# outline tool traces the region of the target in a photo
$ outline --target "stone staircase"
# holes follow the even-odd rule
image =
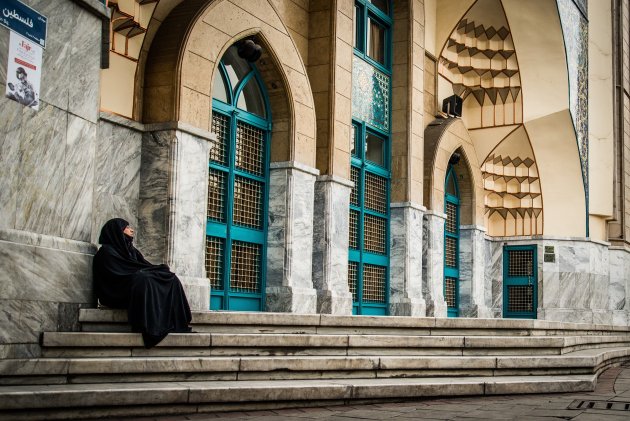
[[[129,332],[125,311],[82,309],[79,316],[83,332],[45,332],[42,336],[42,355],[38,358],[0,360],[0,419],[75,419],[291,407],[382,400],[418,399],[434,396],[448,396],[591,391],[594,387],[599,373],[608,367],[630,359],[630,328],[527,320],[341,316],[264,313],[199,312],[194,314],[193,325],[196,333],[170,335],[156,348],[144,349],[140,335]]]

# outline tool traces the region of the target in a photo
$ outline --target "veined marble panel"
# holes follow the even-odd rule
[[[444,298],[443,287],[444,273],[444,227],[445,215],[432,212],[428,212],[424,215],[423,222],[423,246],[422,250],[423,256],[423,265],[422,269],[423,281],[423,293],[427,308],[427,316],[436,317],[445,317],[447,314],[447,307]]]
[[[98,118],[100,102],[100,57],[102,32],[101,25],[101,20],[95,15],[83,8],[74,5],[73,14],[76,23],[72,29],[70,41],[72,55],[68,88],[68,110],[72,113],[96,124]]]
[[[352,314],[352,296],[349,289],[348,282],[349,213],[349,200],[351,189],[351,183],[347,180],[343,180],[328,176],[320,176],[315,183],[314,219],[315,223],[313,227],[313,284],[317,292],[317,312],[327,314]]]
[[[174,202],[174,209],[170,212],[169,255],[168,262],[177,273],[185,276],[201,278],[205,276],[205,255],[206,221],[208,175],[208,158],[210,145],[208,141],[187,133],[179,131],[175,134],[177,138],[177,151],[173,154],[176,176],[171,183],[171,191],[169,195]]]
[[[15,300],[29,300],[80,303],[92,303],[92,282],[91,271],[93,254],[96,250],[93,245],[85,243],[83,248],[91,252],[77,252],[67,250],[75,247],[75,242],[56,237],[53,243],[61,246],[65,243],[70,243],[66,249],[61,248],[44,247],[4,240],[0,240],[0,267],[4,268],[0,273],[0,299]],[[36,234],[21,233],[25,236],[40,237]]]
[[[610,275],[608,308],[615,310],[624,310],[626,307],[628,293],[627,288],[626,266],[630,263],[630,254],[624,250],[610,250],[609,255],[609,265]]]
[[[606,275],[601,275],[590,273],[590,280],[591,293],[590,308],[595,310],[608,311],[609,295],[609,277]]]
[[[290,162],[272,164],[270,171],[267,246],[267,267],[266,310],[271,311],[279,311],[299,313],[312,313],[316,311],[317,298],[312,279],[313,223],[313,205],[316,170]]]
[[[62,203],[64,183],[64,159],[66,142],[67,122],[67,114],[62,110],[47,104],[41,104],[38,112],[25,107],[22,117],[22,127],[29,127],[21,132],[20,153],[21,159],[19,165],[17,185],[16,229],[51,235],[60,236],[62,227]]]
[[[423,220],[424,208],[406,203],[401,204],[392,204],[390,210],[390,315],[403,316],[412,316],[421,317],[426,315],[426,304],[422,294],[422,272]]]
[[[95,154],[98,158],[95,164],[95,170],[94,207],[92,225],[92,242],[97,242],[101,227],[108,220],[115,217],[120,217],[128,220],[131,224],[136,225],[138,221],[137,215],[140,190],[140,171],[142,134],[129,128],[118,126],[100,119],[98,126],[96,147]],[[141,229],[138,233],[138,240],[142,239],[144,234]]]
[[[562,241],[560,242],[556,242],[556,253],[559,264],[559,272],[575,272],[586,273],[590,272],[591,264],[591,258],[590,254],[591,250],[590,244],[585,242],[569,241]]]
[[[62,237],[83,241],[90,241],[92,230],[92,212],[93,206],[95,146],[96,140],[96,125],[76,116],[69,114],[68,119],[64,166],[65,172],[62,207]]]
[[[560,308],[571,309],[590,309],[591,280],[590,274],[586,273],[564,272],[559,272],[559,279],[560,285],[558,291],[558,305]]]
[[[40,101],[51,104],[63,110],[68,110],[69,104],[69,95],[70,87],[76,83],[77,75],[73,69],[75,62],[80,60],[85,55],[91,55],[100,56],[100,46],[93,50],[83,49],[74,51],[71,40],[77,24],[79,6],[70,1],[32,0],[28,2],[30,6],[47,17],[49,30],[47,36],[46,49],[43,56]],[[98,23],[93,25],[90,32],[100,32],[102,26]],[[80,85],[75,88],[81,90]]]
[[[489,295],[493,317],[502,317],[503,309],[503,250],[502,243],[486,240],[485,243],[485,253],[486,259],[485,274],[486,292],[486,298]]]
[[[460,315],[464,317],[492,317],[492,313],[490,310],[490,299],[486,300],[485,269],[485,257],[486,253],[484,236],[486,231],[474,226],[464,226],[460,228],[460,291]]]
[[[0,173],[0,216],[0,228],[14,228],[16,221],[16,212],[18,188],[18,169],[20,165],[20,146],[22,114],[24,107],[15,101],[9,100],[2,96],[0,99],[0,166],[3,170]],[[4,48],[0,42],[0,49]],[[1,61],[2,64],[7,61]]]
[[[0,344],[17,343],[38,343],[40,332],[47,331],[53,331],[57,330],[58,309],[58,303],[47,301],[15,300],[0,300]]]

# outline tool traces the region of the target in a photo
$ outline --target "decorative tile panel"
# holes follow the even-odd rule
[[[567,64],[569,76],[569,86],[570,108],[578,141],[578,146],[585,189],[588,199],[588,23],[573,0],[557,0],[564,37],[567,59]]]
[[[367,62],[354,55],[353,60],[352,112],[354,118],[359,119],[384,131],[388,132],[390,128],[390,119],[389,110],[391,81],[389,76],[381,72]]]

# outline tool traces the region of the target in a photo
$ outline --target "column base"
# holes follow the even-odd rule
[[[306,314],[312,314],[316,313],[317,295],[314,289],[299,288],[287,286],[269,287],[266,289],[265,306],[266,311],[271,312],[280,312]]]
[[[332,290],[320,290],[317,294],[317,313],[323,314],[340,315],[351,315],[353,302],[351,294]]]
[[[396,301],[390,301],[389,309],[392,316],[404,316],[421,317],[425,317],[427,313],[426,302],[422,299],[416,300],[409,298],[402,298]]]
[[[204,311],[209,310],[210,302],[210,283],[208,278],[202,278],[183,276],[178,275],[187,297],[191,311]]]

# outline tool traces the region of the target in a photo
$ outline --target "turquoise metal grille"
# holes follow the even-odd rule
[[[445,277],[445,300],[448,308],[456,308],[457,306],[456,292],[457,292],[457,278]]]
[[[351,192],[350,201],[351,205],[359,206],[359,199],[360,179],[359,181],[360,170],[355,167],[351,167],[351,180],[354,184]]]
[[[449,267],[457,267],[457,238],[447,237],[445,239],[445,265]]]
[[[532,276],[533,272],[533,250],[508,250],[509,256],[508,276]]]
[[[364,223],[364,234],[365,250],[368,251],[380,254],[386,254],[386,230],[387,220],[383,218],[377,217],[366,213]]]
[[[349,289],[353,297],[353,301],[357,301],[357,291],[356,287],[358,278],[358,264],[354,262],[349,262],[348,267],[348,281]]]
[[[214,289],[223,290],[223,271],[224,249],[225,239],[209,236],[208,236],[206,238],[206,256],[205,260],[207,277],[209,278],[211,287]]]
[[[457,205],[454,204],[447,201],[446,206],[446,214],[447,216],[445,228],[447,232],[453,233],[457,233]]]
[[[363,299],[368,302],[386,303],[386,294],[385,290],[386,286],[386,268],[379,266],[369,264],[365,264],[363,270]]]
[[[233,291],[244,292],[259,292],[261,283],[261,245],[248,243],[239,241],[234,241],[232,245],[232,251],[231,256],[232,260],[231,269],[230,289]]]
[[[533,312],[533,286],[527,285],[523,285],[521,286],[508,286],[508,312]]]
[[[208,200],[207,217],[208,219],[220,222],[225,222],[225,208],[226,186],[226,173],[214,169],[210,169],[208,179]]]
[[[367,172],[366,171],[365,180],[365,208],[383,214],[387,214],[387,179],[383,177]]]
[[[257,181],[244,177],[236,176],[234,183],[234,201],[233,220],[234,224],[258,229],[262,228],[263,198],[263,184]]]
[[[229,119],[228,117],[218,113],[213,113],[212,118],[212,132],[217,135],[217,139],[210,151],[210,160],[223,165],[227,164],[227,158],[226,153],[229,140]]]
[[[236,167],[252,174],[259,176],[263,176],[264,160],[264,131],[260,129],[245,123],[239,121],[237,124],[236,149],[235,162]]]
[[[358,223],[359,213],[358,211],[350,210],[349,231],[349,247],[352,249],[358,249]]]

